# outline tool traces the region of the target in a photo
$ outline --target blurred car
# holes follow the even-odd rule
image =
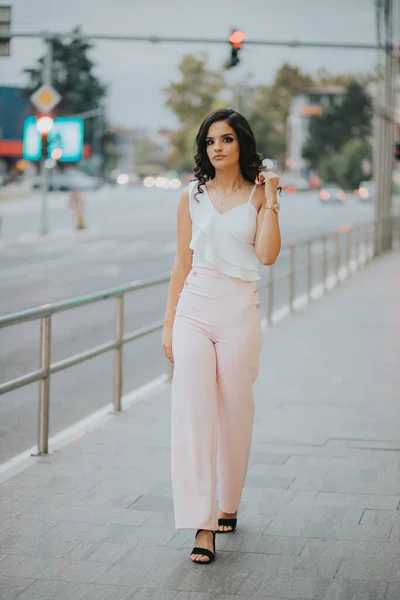
[[[177,177],[169,177],[164,175],[160,175],[155,177],[152,176],[148,176],[143,179],[143,184],[146,188],[150,188],[155,187],[162,189],[178,189],[182,186],[182,181]]]
[[[357,198],[361,201],[366,202],[373,202],[375,197],[375,187],[373,181],[364,181],[360,183],[359,188],[355,190],[354,194],[356,198]]]
[[[297,190],[295,186],[286,183],[287,184],[283,183],[285,184],[282,184],[282,189],[287,193],[292,195],[296,194]]]
[[[94,177],[81,171],[69,169],[63,172],[51,172],[49,179],[48,191],[72,191],[77,190],[82,191],[97,190],[102,186],[103,182],[100,178]],[[41,187],[40,177],[33,183],[33,188],[37,189]]]
[[[325,204],[331,203],[338,204],[342,204],[346,199],[346,195],[344,191],[339,186],[332,184],[327,184],[321,188],[319,192],[319,197],[321,202]]]

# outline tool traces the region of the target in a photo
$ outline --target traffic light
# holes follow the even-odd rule
[[[42,158],[46,159],[49,158],[49,133],[52,129],[54,124],[52,117],[46,116],[42,116],[37,119],[36,124],[37,129],[41,135],[42,139]]]
[[[395,156],[395,160],[400,161],[400,140],[395,143],[395,150],[394,154]]]
[[[233,30],[231,36],[229,37],[229,41],[231,45],[231,54],[230,61],[227,63],[226,68],[231,68],[235,66],[240,62],[239,57],[239,52],[242,46],[242,44],[246,36],[244,32],[240,30]]]

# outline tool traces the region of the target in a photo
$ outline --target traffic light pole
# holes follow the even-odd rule
[[[41,170],[41,200],[40,223],[40,235],[46,235],[49,229],[48,224],[48,202],[49,170],[46,166],[47,155],[47,144],[44,144],[44,134],[42,134],[42,147]],[[52,80],[52,59],[53,61],[52,53],[52,38],[46,38],[46,53],[44,63],[43,83],[51,86]],[[43,147],[45,146],[46,150],[44,153],[43,151]]]
[[[373,167],[375,186],[375,237],[374,242],[375,254],[379,255],[383,252],[390,250],[392,246],[392,210],[394,145],[396,120],[395,119],[395,84],[398,56],[397,46],[385,47],[384,52],[378,50],[377,83],[377,89],[374,110],[374,124]],[[386,35],[392,38],[392,24],[397,23],[400,16],[399,3],[393,4],[393,0],[385,0],[385,8],[382,4],[377,5],[378,10],[384,10],[384,15],[378,15],[378,29],[380,24],[380,17],[385,23]]]

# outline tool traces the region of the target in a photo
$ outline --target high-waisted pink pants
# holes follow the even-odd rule
[[[257,284],[224,275],[214,269],[195,266],[188,275],[177,305],[173,331],[174,373],[172,387],[172,411],[171,415],[172,453],[171,459],[175,522],[176,529],[217,529],[216,478],[218,474],[219,509],[232,514],[238,510],[246,475],[251,444],[255,408],[252,387],[258,375],[259,359],[262,342]]]

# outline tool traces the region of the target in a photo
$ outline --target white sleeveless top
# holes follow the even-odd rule
[[[259,263],[254,250],[257,219],[257,210],[251,201],[257,186],[253,187],[248,201],[233,208],[222,214],[217,211],[209,196],[205,184],[201,185],[203,192],[197,195],[198,201],[194,196],[197,192],[198,180],[189,182],[189,207],[192,224],[192,238],[190,244],[193,253],[192,266],[197,267],[207,267],[216,268],[221,273],[247,281],[255,281],[259,279],[258,267]]]

